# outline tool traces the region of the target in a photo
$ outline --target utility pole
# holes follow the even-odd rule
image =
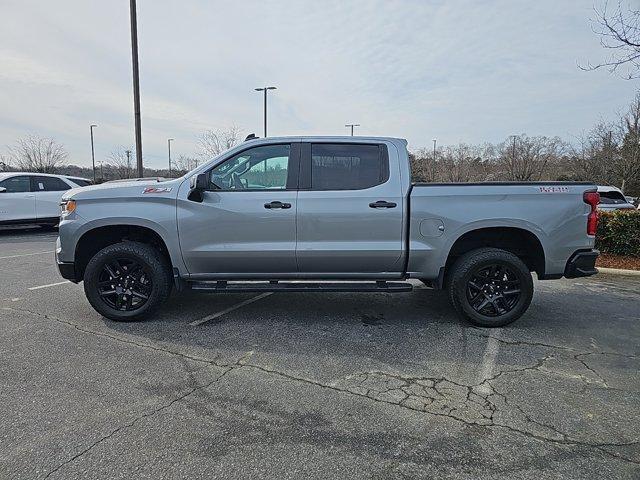
[[[143,177],[142,147],[141,124],[140,103],[139,80],[138,44],[137,35],[137,23],[136,0],[130,0],[131,43],[132,47],[133,88],[134,92],[134,113],[135,129],[136,153],[138,177]]]
[[[255,87],[255,91],[263,91],[264,93],[264,136],[266,139],[267,135],[267,91],[270,90],[274,90],[277,88],[273,86],[268,87],[256,88]]]
[[[435,161],[436,157],[436,149],[437,139],[433,139],[433,158]]]
[[[100,165],[101,177],[101,181],[104,182],[104,176],[103,165],[103,161],[99,161]]]
[[[93,175],[93,181],[95,185],[96,179],[96,169],[95,164],[94,145],[93,128],[98,126],[95,124],[91,124],[90,126],[91,146],[92,157]]]
[[[516,154],[515,156],[516,148],[516,143],[517,135],[513,135],[511,136],[513,141],[512,146],[512,162],[515,162]]]
[[[173,138],[169,138],[168,141],[168,153],[169,167],[169,171],[168,175],[170,179],[171,177],[171,142],[175,140]]]
[[[345,127],[350,127],[351,135],[352,136],[354,136],[354,127],[358,127],[361,125],[359,124],[345,124]]]
[[[131,167],[130,156],[132,152],[130,151],[132,150],[126,150],[127,160],[127,178],[130,178]]]

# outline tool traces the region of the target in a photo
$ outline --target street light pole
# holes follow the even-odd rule
[[[358,127],[361,125],[359,124],[345,124],[345,127],[350,127],[351,132],[351,136],[354,136],[354,127]]]
[[[168,153],[169,167],[169,171],[168,175],[170,179],[171,177],[171,142],[175,140],[173,138],[169,138],[168,141]]]
[[[133,88],[134,92],[134,113],[135,129],[136,153],[138,177],[143,177],[142,147],[141,124],[140,103],[139,80],[138,44],[137,35],[137,25],[136,0],[130,0],[131,43],[132,47]]]
[[[91,146],[92,157],[93,175],[93,181],[95,185],[96,179],[96,169],[95,164],[94,145],[93,128],[98,126],[95,124],[91,124],[90,126]]]
[[[513,135],[511,136],[513,141],[512,146],[512,162],[516,162],[515,161],[516,143],[517,135]]]
[[[130,178],[131,166],[130,160],[131,150],[126,150],[127,160],[127,178]]]
[[[264,136],[266,139],[267,135],[267,91],[270,90],[274,90],[277,88],[273,86],[268,87],[256,88],[255,87],[255,91],[263,91],[264,93]]]

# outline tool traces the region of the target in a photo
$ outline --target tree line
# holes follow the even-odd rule
[[[640,92],[617,121],[607,123],[601,122],[572,142],[568,142],[558,137],[514,135],[497,144],[487,143],[479,145],[460,144],[441,147],[437,149],[423,148],[410,153],[413,180],[427,182],[537,181],[549,180],[590,181],[600,184],[617,186],[630,195],[640,195]],[[63,145],[50,138],[29,135],[7,148],[6,153],[0,156],[0,170],[15,170],[45,173],[56,173],[93,178],[92,168],[68,164],[68,155]],[[204,131],[198,138],[196,153],[192,156],[179,155],[172,163],[171,173],[167,168],[159,169],[145,168],[144,177],[178,177],[241,142],[241,131],[237,126],[225,129]],[[132,147],[116,147],[104,160],[98,160],[96,164],[96,178],[98,182],[120,179],[133,178],[137,175],[135,152]]]
[[[497,144],[486,143],[481,145],[460,144],[442,147],[436,150],[424,148],[411,153],[412,175],[415,181],[434,182],[526,181],[558,180],[573,181],[590,181],[600,184],[617,186],[630,195],[640,195],[640,92],[619,120],[609,123],[601,122],[571,143],[558,137],[514,135]]]

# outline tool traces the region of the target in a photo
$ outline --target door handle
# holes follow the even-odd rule
[[[291,208],[291,204],[289,203],[283,203],[279,201],[272,201],[272,202],[264,204],[264,208],[269,209],[287,209]]]
[[[396,203],[384,201],[380,200],[380,201],[370,203],[369,206],[371,208],[394,208],[398,205]]]

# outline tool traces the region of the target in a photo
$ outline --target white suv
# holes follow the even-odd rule
[[[64,191],[74,188],[90,185],[91,181],[83,178],[48,174],[17,172],[5,172],[0,174],[0,225],[19,224],[58,225],[60,210],[59,204]]]
[[[626,198],[620,189],[612,186],[598,186],[597,190],[600,196],[600,203],[597,208],[602,211],[627,210],[635,209],[636,207],[630,202]]]

